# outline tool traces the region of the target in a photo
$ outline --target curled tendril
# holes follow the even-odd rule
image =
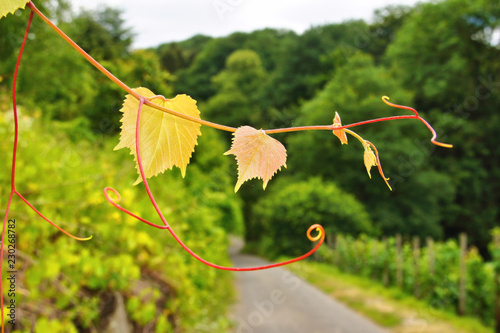
[[[325,235],[325,234],[324,230],[322,226],[318,224],[313,224],[315,225],[310,226],[308,230],[307,231],[307,237],[310,241],[314,242],[320,240],[323,242]],[[313,230],[315,230],[319,233],[317,235],[313,237],[311,234]]]
[[[140,117],[142,108],[146,99],[142,97],[139,101],[136,126],[136,152],[138,167],[141,177],[149,198],[164,225],[158,225],[148,221],[140,217],[119,205],[118,203],[121,197],[118,191],[113,188],[107,187],[103,190],[106,200],[119,210],[140,221],[154,227],[161,229],[167,229],[184,250],[200,262],[214,268],[229,271],[250,271],[261,270],[286,265],[303,259],[313,254],[323,243],[325,236],[324,228],[321,225],[317,224],[312,225],[307,231],[307,238],[312,241],[317,241],[317,243],[313,249],[301,256],[287,261],[263,266],[238,268],[239,267],[227,267],[214,264],[202,258],[191,250],[177,235],[169,225],[161,212],[150,189],[143,169],[140,151]],[[314,238],[311,234],[314,229],[319,233]],[[108,192],[112,192],[117,198],[111,198]]]
[[[444,143],[437,141],[436,142],[437,135],[436,131],[434,129],[425,119],[421,117],[415,109],[410,107],[401,105],[395,104],[389,101],[390,98],[387,96],[383,96],[382,99],[384,103],[392,107],[413,111],[416,119],[418,119],[425,124],[428,129],[430,130],[433,135],[431,139],[431,142],[436,145],[439,146],[447,148],[451,148],[454,146],[451,144]]]

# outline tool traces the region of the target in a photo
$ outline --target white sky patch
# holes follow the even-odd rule
[[[500,27],[498,28],[496,28],[492,33],[491,40],[491,44],[494,46],[500,46]]]
[[[414,5],[418,0],[355,0],[343,1],[321,0],[290,0],[284,1],[268,0],[143,0],[70,0],[74,8],[95,9],[103,4],[124,10],[123,17],[136,34],[134,41],[134,48],[140,48],[154,46],[167,42],[185,40],[197,34],[202,34],[215,37],[225,36],[237,31],[248,32],[265,28],[282,28],[292,30],[301,33],[311,27],[331,23],[338,23],[351,19],[363,19],[369,21],[372,17],[375,9],[382,8],[388,5]]]

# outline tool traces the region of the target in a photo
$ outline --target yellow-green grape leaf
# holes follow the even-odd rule
[[[236,193],[245,181],[255,178],[259,178],[263,180],[263,188],[266,188],[268,182],[277,171],[281,170],[282,165],[286,168],[286,158],[287,156],[285,147],[277,140],[269,136],[262,130],[257,130],[249,126],[242,126],[237,129],[233,137],[231,149],[223,154],[225,155],[234,154],[238,165],[238,180],[235,189]]]
[[[31,2],[30,1],[24,0],[1,0],[0,3],[0,19],[6,16],[10,13],[14,13],[17,9],[24,9],[27,3]]]
[[[341,142],[341,144],[348,144],[348,140],[346,134],[346,132],[342,129],[338,130],[333,130],[333,134],[338,137]],[[338,127],[342,126],[340,117],[338,113],[339,112],[335,112],[335,117],[333,121],[333,125],[334,127]]]
[[[364,152],[364,163],[368,173],[368,174],[371,179],[371,175],[370,170],[372,166],[377,166],[377,158],[376,156],[369,145],[370,144],[365,143],[363,144],[365,149]]]
[[[201,135],[200,124],[180,118],[144,105],[141,110],[139,146],[145,177],[149,178],[175,166],[180,168],[182,177],[185,177],[186,169],[196,145],[198,136]],[[125,99],[121,112],[123,112],[120,141],[114,149],[129,148],[137,163],[136,148],[136,127],[139,102],[136,98],[129,94]],[[194,99],[186,95],[178,95],[172,99],[166,99],[162,97],[154,97],[151,101],[166,108],[200,119],[200,113]],[[145,97],[157,96],[146,88],[139,87],[133,90]],[[139,176],[134,186],[142,181],[138,165],[136,165]]]

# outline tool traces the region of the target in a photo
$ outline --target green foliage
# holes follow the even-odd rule
[[[413,8],[405,5],[390,5],[383,8],[375,10],[374,15],[374,23],[370,25],[368,30],[364,36],[365,51],[373,56],[378,61],[382,60],[385,54],[387,48],[393,41],[397,33],[401,27],[413,10]]]
[[[113,60],[128,57],[133,38],[133,34],[130,28],[124,27],[125,22],[122,16],[122,11],[111,7],[103,7],[98,10],[83,10],[76,15],[68,26],[67,32],[76,43],[97,60]]]
[[[325,82],[324,72],[331,70],[322,60],[322,56],[327,54],[337,47],[350,48],[358,48],[360,41],[359,37],[367,28],[367,24],[362,21],[350,21],[344,23],[314,27],[294,39],[286,39],[281,49],[280,59],[265,90],[267,93],[264,98],[273,101],[273,106],[280,108],[297,104],[301,101],[312,98],[317,90],[321,88]]]
[[[370,217],[362,204],[351,195],[343,191],[333,183],[323,181],[319,178],[312,178],[306,181],[293,181],[289,182],[284,179],[278,184],[273,186],[269,194],[257,202],[254,214],[255,220],[259,222],[262,238],[262,252],[270,256],[275,256],[280,254],[293,255],[300,255],[308,251],[311,247],[311,243],[305,236],[305,232],[310,225],[318,223],[324,227],[327,234],[340,232],[356,235],[363,233],[371,234],[375,233]]]
[[[417,93],[417,102],[423,106],[428,107],[438,104],[445,105],[462,102],[464,94],[474,89],[478,82],[477,74],[485,74],[484,70],[498,70],[498,66],[491,62],[492,57],[498,56],[500,51],[492,44],[487,31],[499,25],[500,6],[493,0],[483,0],[471,2],[462,0],[449,0],[435,3],[420,4],[405,21],[394,42],[389,48],[387,55],[388,60],[393,64],[394,68],[403,79],[406,85]]]
[[[177,72],[178,79],[174,90],[178,93],[190,93],[197,101],[204,101],[208,99],[216,93],[216,89],[211,83],[211,78],[224,69],[227,57],[233,52],[239,49],[248,49],[257,52],[261,58],[265,68],[269,70],[275,67],[282,58],[282,49],[285,42],[296,35],[292,32],[272,29],[265,29],[260,31],[256,31],[249,34],[241,33],[234,33],[227,37],[212,39],[205,43],[203,47],[197,54],[189,67]],[[269,47],[269,45],[277,45],[274,47]],[[189,46],[185,47],[189,50]]]
[[[217,89],[217,94],[209,99],[204,108],[208,117],[215,122],[223,123],[227,123],[237,127],[249,124],[257,128],[263,126],[263,111],[259,106],[259,93],[262,82],[266,80],[267,74],[257,53],[250,50],[237,50],[230,55],[227,59],[225,69],[211,79]]]
[[[209,36],[197,35],[189,39],[178,43],[176,42],[159,45],[155,50],[159,57],[161,62],[162,68],[171,73],[175,73],[180,70],[189,67],[192,63],[197,54],[201,51],[206,42],[212,39]]]
[[[74,325],[69,322],[60,321],[56,319],[52,320],[45,318],[41,318],[37,321],[34,332],[37,333],[51,332],[58,333],[76,333],[78,332]]]

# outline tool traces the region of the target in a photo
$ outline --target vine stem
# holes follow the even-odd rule
[[[12,93],[13,101],[14,125],[14,136],[13,151],[11,177],[11,190],[8,201],[2,228],[0,251],[1,254],[0,259],[0,300],[2,329],[2,333],[4,333],[5,328],[4,315],[3,285],[3,270],[4,266],[3,264],[6,226],[8,222],[8,217],[13,196],[16,194],[15,182],[16,164],[19,131],[19,127],[16,98],[16,91],[18,72],[22,56],[33,17],[33,12],[31,12],[28,21],[25,33],[16,64],[13,80],[13,89]]]
[[[36,7],[31,1],[26,5],[34,12],[48,25],[88,61],[102,73],[125,91],[139,100],[142,98],[145,105],[152,107],[160,111],[168,113],[174,116],[217,129],[232,132],[236,132],[237,128],[212,122],[205,120],[192,117],[187,115],[164,107],[152,102],[139,94],[115,76],[85,51],[53,23],[40,11]],[[417,111],[411,108],[397,105],[387,102],[388,98],[384,96],[383,99],[386,104],[396,107],[413,111],[415,115],[392,116],[374,119],[336,127],[329,125],[307,126],[263,130],[267,134],[316,130],[331,130],[335,129],[339,130],[377,122],[402,119],[420,119],[433,133],[432,143],[444,147],[450,147],[452,146],[435,141],[436,134],[432,127],[422,118],[418,115]]]
[[[286,265],[306,258],[315,252],[320,247],[324,240],[325,236],[325,232],[322,226],[318,224],[315,224],[309,227],[307,234],[308,239],[312,241],[318,241],[314,248],[305,254],[296,258],[282,262],[268,265],[253,267],[242,267],[244,268],[222,266],[210,262],[204,259],[195,253],[181,240],[170,226],[161,212],[151,191],[143,169],[140,148],[140,121],[141,111],[146,99],[140,97],[137,115],[135,141],[137,162],[139,167],[139,171],[149,198],[162,222],[164,224],[162,225],[155,224],[142,218],[122,207],[116,202],[120,200],[120,195],[115,189],[108,187],[104,189],[104,194],[107,200],[115,207],[125,213],[151,226],[161,229],[167,229],[178,243],[182,246],[181,247],[193,257],[204,264],[217,269],[229,271],[250,271],[261,270]],[[108,195],[109,190],[118,196],[114,200]],[[314,229],[319,233],[314,238],[311,234]]]
[[[139,100],[142,98],[145,104],[158,110],[187,120],[218,129],[231,132],[235,132],[236,128],[219,124],[196,118],[190,116],[164,107],[150,101],[146,98],[135,91],[116,77],[108,70],[86,52],[52,22],[39,10],[36,7],[31,1],[26,5],[34,12],[48,25],[89,62],[112,81],[119,86],[125,91]]]
[[[74,239],[83,241],[91,239],[92,237],[83,238],[77,237],[69,233],[51,221],[40,212],[23,197],[16,189],[16,169],[17,153],[19,138],[19,120],[17,108],[17,97],[16,93],[18,74],[23,53],[33,18],[35,12],[31,11],[29,17],[26,29],[15,66],[12,89],[12,100],[14,123],[14,137],[12,163],[11,178],[11,189],[5,212],[5,214],[2,229],[0,249],[0,308],[2,333],[5,333],[4,309],[3,288],[3,266],[6,224],[8,224],[8,218],[13,197],[16,195],[31,209],[39,216],[65,234]]]
[[[5,328],[4,315],[3,285],[3,270],[4,266],[3,264],[6,226],[8,222],[8,217],[13,196],[17,193],[15,185],[17,151],[19,135],[19,126],[16,97],[16,91],[18,72],[22,56],[33,18],[33,12],[31,12],[28,21],[24,37],[21,46],[15,68],[13,80],[13,88],[12,92],[13,102],[14,126],[14,136],[13,151],[11,177],[11,190],[8,201],[2,228],[0,251],[1,254],[0,259],[0,300],[2,329],[2,333],[4,333]]]

